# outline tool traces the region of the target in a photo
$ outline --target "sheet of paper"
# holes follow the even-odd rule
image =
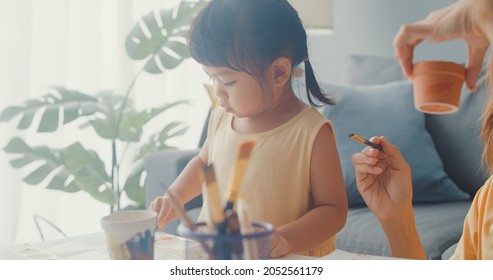
[[[39,259],[37,260],[52,259],[81,260],[105,260],[109,259],[105,237],[103,233],[98,233],[79,237],[75,237],[32,243],[18,244],[0,248],[0,252],[3,259]],[[157,232],[155,238],[155,251],[154,253],[155,259],[173,259],[177,260],[185,258],[185,252],[186,240],[180,237],[160,232]]]
[[[335,251],[328,255],[319,258],[317,259],[336,260],[390,260],[394,259],[395,260],[396,258],[380,256],[376,256],[357,253],[352,253],[336,249]]]

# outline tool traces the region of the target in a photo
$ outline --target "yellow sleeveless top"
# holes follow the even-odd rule
[[[450,259],[461,260],[493,260],[493,174],[478,191],[475,196],[464,222],[463,233],[459,241],[454,254]]]
[[[310,162],[313,143],[321,127],[327,123],[332,129],[332,122],[326,119],[316,110],[310,107],[304,110],[283,125],[269,131],[256,134],[241,134],[234,131],[231,126],[233,115],[225,112],[223,108],[216,109],[211,115],[208,128],[209,152],[209,164],[213,162],[216,175],[216,179],[221,196],[224,197],[236,159],[238,143],[246,139],[256,138],[256,144],[250,156],[250,160],[246,174],[240,190],[249,206],[251,219],[271,223],[275,228],[294,221],[298,219],[310,210],[311,206],[310,189]],[[335,248],[335,235],[320,245],[305,252],[297,252],[300,254],[318,257],[331,253]],[[200,213],[199,220],[203,220],[204,213]],[[328,219],[319,223],[331,223]]]

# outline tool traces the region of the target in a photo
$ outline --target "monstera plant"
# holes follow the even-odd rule
[[[76,125],[83,130],[93,130],[111,153],[111,162],[104,162],[96,152],[77,142],[63,148],[54,148],[47,145],[32,146],[20,137],[13,137],[4,148],[5,153],[10,154],[10,164],[15,168],[25,168],[28,173],[23,179],[29,185],[42,185],[49,189],[71,192],[85,191],[99,201],[110,205],[111,212],[123,209],[143,208],[145,203],[143,184],[143,160],[149,152],[159,150],[173,148],[166,144],[168,139],[185,134],[187,127],[181,123],[173,122],[165,124],[160,131],[152,135],[147,139],[143,139],[143,129],[151,120],[173,107],[187,103],[180,101],[140,111],[136,110],[130,94],[137,78],[144,72],[158,74],[176,67],[186,59],[190,57],[186,45],[186,37],[192,17],[208,2],[204,1],[181,1],[177,7],[147,14],[131,30],[127,36],[125,46],[128,56],[134,60],[145,60],[142,70],[137,73],[129,87],[121,94],[117,91],[103,91],[93,95],[60,86],[51,87],[43,97],[25,101],[22,105],[8,107],[0,113],[0,122],[12,122],[20,118],[17,127],[21,131],[34,126],[39,133],[50,133],[69,125]],[[130,145],[137,145],[138,151],[131,160],[124,160],[125,152]],[[133,165],[125,175],[119,172],[123,162],[129,162]],[[131,201],[124,207],[121,202],[123,194]],[[34,122],[36,115],[41,115],[39,122]]]

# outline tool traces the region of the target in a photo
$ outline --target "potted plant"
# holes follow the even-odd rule
[[[126,38],[125,46],[128,56],[134,60],[145,60],[143,68],[136,74],[128,88],[121,94],[116,91],[103,91],[93,95],[60,86],[51,87],[48,93],[40,98],[28,100],[21,105],[8,107],[0,113],[0,122],[12,122],[20,118],[17,128],[23,130],[33,127],[33,120],[36,114],[42,114],[36,129],[38,133],[49,133],[70,125],[76,125],[83,130],[92,130],[107,146],[111,153],[111,162],[104,162],[96,152],[86,147],[81,142],[75,142],[67,147],[56,149],[47,145],[33,146],[15,135],[4,148],[4,152],[11,155],[10,164],[15,168],[24,168],[37,165],[35,169],[30,171],[23,179],[29,185],[43,185],[45,188],[67,192],[85,191],[100,202],[108,204],[111,212],[127,209],[143,208],[145,204],[143,184],[143,160],[150,151],[174,148],[166,143],[171,138],[183,135],[188,128],[181,123],[175,122],[167,123],[159,132],[152,134],[148,139],[143,139],[143,128],[156,117],[169,109],[187,102],[180,101],[140,111],[135,108],[131,93],[135,82],[142,73],[160,74],[164,71],[173,69],[190,56],[186,46],[186,38],[191,18],[208,2],[199,0],[197,1],[182,1],[176,8],[159,10],[160,17],[158,22],[153,11],[141,18],[149,34],[144,33],[140,24],[135,24]],[[121,166],[125,159],[127,147],[135,144],[140,148],[131,161],[132,165],[128,174],[120,174]],[[131,202],[125,206],[121,205],[121,199],[124,194]]]

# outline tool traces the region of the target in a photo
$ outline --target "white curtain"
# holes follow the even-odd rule
[[[124,91],[142,64],[128,58],[124,49],[124,41],[127,34],[140,17],[154,10],[173,7],[178,4],[179,0],[33,0],[0,0],[0,111],[8,106],[21,104],[24,100],[45,94],[48,87],[58,85],[88,93],[95,93],[100,90],[117,89]],[[78,235],[101,231],[98,219],[109,213],[109,207],[99,202],[82,192],[70,194],[27,185],[22,182],[22,172],[10,167],[4,152],[0,150],[0,244],[40,241],[40,237],[33,221],[33,215],[39,215],[53,222],[68,235]],[[209,100],[201,84],[207,80],[199,65],[190,58],[177,68],[162,75],[143,74],[137,81],[134,91],[136,105],[141,109],[183,99],[189,99],[192,105],[174,109],[166,115],[167,120],[184,122],[191,127],[186,135],[170,143],[182,149],[196,148],[209,106]],[[0,124],[0,145],[3,149],[13,135],[21,135],[29,144],[66,146],[76,141],[85,141],[100,154],[103,160],[109,160],[111,147],[102,145],[99,138],[73,130],[62,129],[48,135],[41,135],[31,130],[21,132],[15,128],[17,121]]]

